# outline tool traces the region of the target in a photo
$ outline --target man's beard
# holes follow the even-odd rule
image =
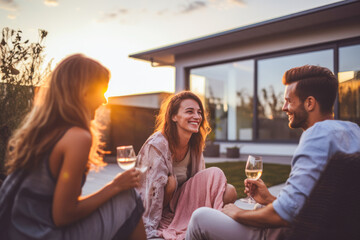
[[[307,129],[308,112],[307,112],[302,104],[300,104],[300,105],[293,113],[292,117],[292,121],[290,122],[289,123],[289,127],[292,128],[298,128]]]

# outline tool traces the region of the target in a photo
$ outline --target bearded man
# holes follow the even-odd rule
[[[245,179],[245,193],[252,196],[256,201],[265,207],[254,210],[243,210],[232,204],[228,204],[220,211],[208,208],[199,208],[192,215],[187,232],[186,239],[222,239],[226,240],[237,239],[277,239],[282,232],[286,231],[286,227],[290,226],[294,219],[299,213],[328,162],[331,157],[337,152],[351,153],[360,152],[360,129],[357,124],[346,121],[334,120],[333,107],[338,90],[338,80],[328,68],[307,65],[288,70],[283,77],[283,83],[286,87],[284,97],[285,102],[282,109],[288,116],[289,128],[300,128],[304,131],[292,159],[290,175],[284,187],[277,197],[270,194],[262,180]]]

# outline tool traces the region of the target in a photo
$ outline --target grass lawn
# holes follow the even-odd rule
[[[245,171],[245,166],[246,162],[221,162],[219,163],[206,163],[206,168],[213,167],[213,166],[218,167],[223,170],[226,176],[229,183],[235,186],[236,190],[237,190],[238,198],[242,198],[245,197],[244,190],[244,179],[246,178]],[[270,187],[277,184],[284,183],[288,177],[290,172],[290,166],[288,165],[271,164],[263,163],[263,173],[261,179],[266,183],[267,187]]]

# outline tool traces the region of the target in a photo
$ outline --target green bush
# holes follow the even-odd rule
[[[7,28],[2,28],[2,36],[0,44],[0,107],[1,111],[0,118],[0,173],[3,173],[7,141],[11,134],[17,127],[31,107],[33,100],[35,87],[41,84],[44,77],[50,70],[50,62],[45,69],[42,69],[44,59],[43,52],[44,48],[43,41],[47,35],[47,31],[43,30],[39,30],[39,41],[31,44],[28,40],[22,41],[22,30],[14,30]]]

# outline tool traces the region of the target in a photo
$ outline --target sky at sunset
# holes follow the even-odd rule
[[[53,58],[54,65],[67,55],[74,53],[81,53],[97,59],[110,69],[112,73],[112,77],[107,95],[113,96],[148,92],[163,91],[174,92],[175,68],[167,67],[152,68],[149,63],[128,58],[129,54],[148,50],[220,32],[247,25],[336,2],[331,0],[173,0],[12,0],[0,0],[0,28],[6,27],[23,30],[23,36],[31,41],[37,41],[39,28],[49,31],[45,43],[46,62]]]

